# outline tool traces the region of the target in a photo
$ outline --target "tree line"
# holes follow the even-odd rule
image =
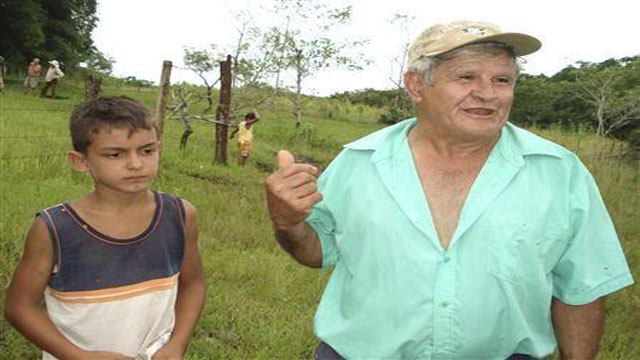
[[[0,0],[0,54],[5,58],[10,69],[24,69],[32,58],[37,57],[47,61],[55,59],[67,66],[75,66],[82,62],[104,70],[110,70],[113,60],[109,59],[95,47],[91,38],[91,34],[97,23],[98,19],[96,14],[97,6],[97,0]]]

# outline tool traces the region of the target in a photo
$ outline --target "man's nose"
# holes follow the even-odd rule
[[[472,90],[473,95],[484,100],[491,100],[497,97],[497,94],[494,87],[494,83],[490,80],[486,79],[480,79],[476,81],[475,85]]]

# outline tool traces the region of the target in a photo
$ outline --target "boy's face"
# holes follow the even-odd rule
[[[84,154],[76,152],[70,152],[69,159],[72,164],[77,170],[90,172],[96,184],[96,188],[104,188],[127,193],[133,193],[147,190],[150,182],[157,176],[158,162],[158,149],[159,143],[155,129],[137,129],[130,137],[128,128],[119,128],[104,128],[92,136],[91,143]]]

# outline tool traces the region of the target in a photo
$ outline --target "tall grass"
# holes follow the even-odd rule
[[[255,143],[252,155],[246,167],[237,166],[233,159],[238,153],[230,142],[230,165],[223,166],[212,163],[214,130],[209,123],[196,122],[186,150],[178,151],[183,125],[174,119],[166,123],[160,174],[154,185],[159,190],[177,194],[191,201],[197,207],[200,226],[199,240],[205,268],[208,290],[205,310],[195,332],[188,359],[230,358],[246,359],[309,358],[316,341],[312,333],[312,318],[330,272],[310,270],[296,264],[276,246],[265,207],[263,180],[275,166],[274,153],[281,148],[289,148],[298,158],[324,165],[340,150],[341,145],[380,128],[375,123],[379,115],[375,110],[307,98],[307,123],[299,129],[294,128],[295,120],[287,99],[280,99],[260,109],[263,120],[254,127]],[[74,173],[66,163],[65,154],[70,146],[67,136],[67,122],[71,107],[82,97],[78,89],[63,85],[58,94],[69,99],[53,100],[22,96],[17,78],[0,97],[0,254],[0,284],[6,290],[13,269],[20,256],[26,232],[36,211],[44,207],[76,198],[92,189],[91,180],[82,174]],[[640,226],[637,215],[640,204],[640,168],[611,155],[619,151],[621,144],[594,137],[587,132],[567,133],[556,130],[535,130],[544,136],[577,151],[595,176],[615,222],[635,278],[640,280]],[[640,352],[640,295],[638,287],[631,287],[611,296],[607,304],[606,333],[602,344],[601,359],[635,359]],[[0,358],[38,358],[41,352],[20,336],[2,319],[0,323]],[[106,88],[106,94],[125,93],[152,107],[156,92]]]

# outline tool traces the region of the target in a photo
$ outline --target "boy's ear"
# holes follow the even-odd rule
[[[68,161],[75,170],[81,172],[85,172],[89,170],[87,164],[85,155],[79,152],[75,151],[69,151],[67,158],[68,158]]]

